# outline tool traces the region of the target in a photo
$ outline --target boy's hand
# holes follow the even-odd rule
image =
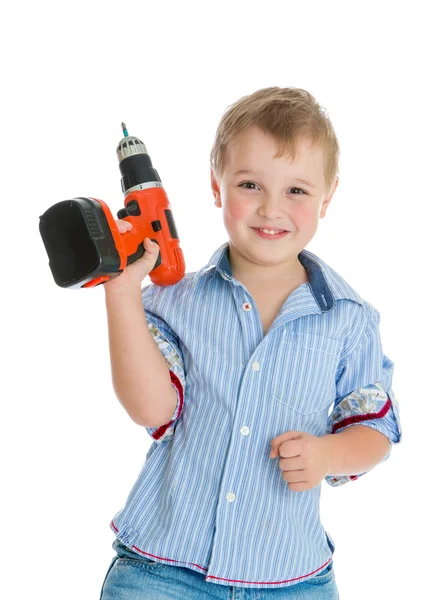
[[[329,472],[330,459],[329,450],[324,437],[317,437],[305,432],[295,431],[288,431],[278,436],[271,441],[271,447],[270,458],[274,458],[280,455],[279,466],[282,471],[282,476],[288,483],[289,489],[298,492],[308,490],[318,485],[326,476]]]
[[[128,290],[140,288],[140,284],[153,268],[157,261],[159,251],[159,247],[157,243],[153,242],[147,237],[143,242],[145,252],[143,256],[130,265],[128,265],[120,275],[104,283],[106,290]],[[119,230],[122,235],[132,229],[132,223],[121,219],[115,221]]]

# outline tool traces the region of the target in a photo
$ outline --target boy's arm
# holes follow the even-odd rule
[[[349,427],[335,435],[331,433],[322,437],[327,445],[327,452],[330,459],[329,469],[327,475],[332,476],[349,476],[355,473],[361,473],[369,471],[375,466],[383,461],[390,451],[391,445],[389,438],[382,433],[371,428],[357,425]]]
[[[142,302],[141,291],[123,291],[106,288],[105,292],[113,386],[118,399],[133,421],[142,426],[152,428],[158,427],[169,422],[174,414],[178,400],[176,390],[172,384],[168,365],[157,346],[149,330]]]
[[[325,479],[332,486],[338,486],[361,477],[377,464],[388,459],[393,444],[399,443],[401,439],[401,426],[399,412],[399,406],[392,389],[392,383],[394,364],[382,351],[379,329],[380,314],[371,304],[366,302],[363,326],[359,327],[360,331],[356,345],[342,361],[336,384],[336,398],[333,409],[328,418],[329,449],[333,448],[335,452],[331,472]],[[374,432],[379,432],[383,438],[387,438],[387,453],[379,460],[381,454],[386,446],[386,441]],[[372,445],[369,452],[367,447],[369,440]],[[371,434],[363,430],[374,430]],[[349,473],[349,466],[355,467]],[[366,468],[360,467],[366,463]]]

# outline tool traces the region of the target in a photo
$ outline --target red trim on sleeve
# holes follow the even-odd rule
[[[368,420],[378,419],[384,417],[390,409],[392,405],[390,398],[388,396],[387,402],[379,412],[375,413],[368,413],[361,415],[356,415],[345,419],[341,421],[333,426],[332,433],[334,433],[339,429],[348,425]]]
[[[182,411],[183,405],[183,388],[181,383],[177,376],[170,370],[169,372],[170,374],[171,383],[177,388],[179,396],[179,400],[178,411],[175,420],[177,420],[180,415]],[[171,426],[174,421],[171,421],[157,429],[152,435],[155,440],[159,439],[165,434],[167,429]]]

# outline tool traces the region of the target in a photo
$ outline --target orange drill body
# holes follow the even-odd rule
[[[132,224],[132,229],[122,235],[107,205],[101,200],[93,199],[101,204],[105,214],[120,257],[120,272],[131,262],[129,258],[135,255],[137,259],[144,253],[143,240],[148,237],[159,245],[160,251],[160,264],[153,269],[149,275],[152,282],[161,286],[173,285],[182,279],[185,273],[185,263],[173,222],[170,204],[165,190],[161,187],[152,187],[129,193],[125,199],[125,208],[132,202],[137,202],[140,210],[140,215],[130,215],[122,218]],[[92,287],[102,281],[91,280],[85,287]]]

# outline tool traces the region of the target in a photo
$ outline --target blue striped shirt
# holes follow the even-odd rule
[[[159,428],[146,428],[153,440],[144,464],[124,506],[109,523],[117,538],[139,555],[158,562],[189,568],[203,574],[206,580],[221,585],[258,588],[280,588],[304,581],[323,571],[332,559],[335,544],[320,522],[319,511],[321,484],[299,493],[289,489],[276,460],[269,460],[271,439],[289,430],[299,430],[318,436],[340,431],[355,423],[381,431],[393,443],[399,443],[401,434],[398,404],[391,388],[394,364],[382,351],[379,330],[379,311],[362,299],[337,273],[314,254],[304,249],[298,256],[310,279],[291,292],[265,336],[255,302],[245,286],[231,275],[227,242],[215,252],[207,266],[197,272],[189,273],[175,286],[161,287],[151,284],[142,289],[143,306],[150,330],[169,367],[170,377],[176,391],[176,408],[172,420]],[[365,474],[325,477],[328,484],[336,487]]]

